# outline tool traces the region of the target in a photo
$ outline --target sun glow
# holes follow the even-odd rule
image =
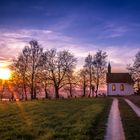
[[[11,76],[11,72],[9,68],[0,68],[0,79],[4,80],[8,80]]]

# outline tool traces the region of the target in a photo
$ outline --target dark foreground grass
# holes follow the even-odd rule
[[[121,116],[124,129],[126,138],[126,140],[140,140],[140,119],[130,107],[123,99],[119,99],[119,105]]]
[[[56,100],[48,101],[50,100],[38,101],[17,102],[15,103],[0,103],[0,140],[15,140],[19,139],[24,140],[33,140],[31,139],[40,140],[54,140],[52,139],[61,140],[78,140],[103,139],[105,130],[105,127],[112,99],[108,98],[102,98],[98,99],[84,99],[62,100]]]
[[[134,95],[132,96],[128,96],[127,99],[131,100],[133,103],[140,107],[140,95]]]

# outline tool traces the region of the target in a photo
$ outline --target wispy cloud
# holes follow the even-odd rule
[[[119,71],[124,71],[122,72],[126,71],[126,65],[132,63],[134,59],[135,55],[138,51],[140,51],[139,47],[130,48],[129,46],[108,46],[110,47],[106,47],[105,50],[108,54],[108,61],[110,61],[112,65],[114,72]]]
[[[98,38],[101,38],[99,39],[104,38],[113,38],[120,37],[126,34],[126,33],[131,29],[126,26],[118,25],[116,25],[112,23],[109,24],[105,24],[104,27],[104,29],[101,33]]]
[[[77,41],[73,38],[65,35],[58,32],[54,32],[50,30],[41,30],[31,29],[29,30],[23,29],[21,30],[11,31],[5,30],[1,30],[0,33],[0,63],[5,63],[9,64],[10,61],[14,58],[16,58],[21,51],[24,46],[31,40],[34,39],[38,40],[41,45],[44,49],[57,48],[55,49],[61,50],[65,49],[66,50],[70,50],[78,59],[78,63],[77,68],[81,68],[84,63],[84,60],[88,53],[93,54],[98,50],[100,49],[106,51],[108,54],[108,61],[111,61],[114,71],[125,71],[126,64],[130,63],[134,57],[134,56],[139,49],[140,48],[136,47],[135,48],[131,50],[128,46],[100,46],[97,44],[93,44],[81,43]],[[123,31],[123,29],[120,29],[120,32]]]

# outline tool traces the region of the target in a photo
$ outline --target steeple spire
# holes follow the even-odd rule
[[[111,73],[111,66],[109,61],[108,68],[108,73]]]

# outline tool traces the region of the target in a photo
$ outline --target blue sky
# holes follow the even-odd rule
[[[114,71],[125,71],[126,64],[131,63],[134,56],[140,49],[140,4],[139,0],[1,0],[0,3],[0,59],[1,63],[9,62],[18,55],[18,54],[27,42],[32,39],[37,39],[41,45],[45,48],[57,48],[58,50],[67,49],[71,51],[75,54],[79,61],[77,66],[80,67],[84,62],[84,57],[89,53],[94,54],[97,50],[101,49],[108,52],[108,61],[111,61]]]

